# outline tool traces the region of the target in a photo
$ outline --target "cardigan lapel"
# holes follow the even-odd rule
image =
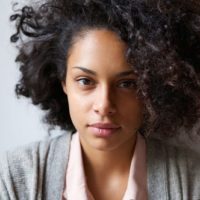
[[[168,194],[167,177],[166,154],[165,149],[161,143],[160,141],[156,140],[147,139],[147,178],[148,196],[148,200],[168,200]]]
[[[63,194],[65,181],[67,165],[69,156],[70,145],[71,139],[71,133],[67,133],[62,135],[58,138],[53,140],[49,148],[48,156],[46,162],[46,172],[45,177],[43,183],[43,195],[44,199],[50,199],[61,200]]]

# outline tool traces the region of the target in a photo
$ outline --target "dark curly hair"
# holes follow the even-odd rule
[[[52,0],[47,0],[42,4],[25,6],[19,11],[18,9],[9,19],[16,22],[16,33],[11,36],[11,42],[18,42],[19,53],[16,59],[20,64],[21,77],[16,87],[16,93],[18,97],[22,95],[31,99],[34,105],[39,105],[42,110],[46,110],[44,121],[49,124],[52,129],[56,125],[64,129],[75,130],[70,117],[67,100],[62,88],[61,82],[65,80],[66,74],[66,61],[69,50],[78,36],[85,31],[92,29],[98,29],[105,28],[118,34],[122,40],[128,45],[127,54],[127,59],[133,67],[134,72],[138,75],[137,84],[137,88],[138,96],[143,100],[145,108],[144,118],[144,122],[141,128],[143,134],[159,133],[166,136],[174,135],[180,127],[184,127],[188,129],[192,128],[200,117],[200,5],[198,1],[162,0]]]

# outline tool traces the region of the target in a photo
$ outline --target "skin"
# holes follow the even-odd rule
[[[141,100],[136,97],[136,87],[135,83],[137,78],[131,69],[125,58],[126,46],[115,33],[104,29],[94,29],[86,32],[81,37],[77,37],[70,51],[67,61],[67,70],[66,81],[62,83],[64,92],[66,93],[69,105],[70,115],[76,129],[79,133],[83,153],[83,157],[85,172],[89,189],[93,195],[98,200],[121,199],[126,189],[130,165],[135,145],[137,135],[136,132],[141,125],[142,120],[143,106]],[[99,137],[94,134],[90,124],[99,123],[111,123],[119,127],[115,132],[108,137]]]

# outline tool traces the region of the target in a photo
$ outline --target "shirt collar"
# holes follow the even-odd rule
[[[66,187],[64,193],[65,199],[70,200],[78,199],[85,200],[94,200],[91,193],[88,190],[84,171],[84,167],[82,157],[81,147],[78,132],[72,136],[72,137],[69,161],[67,169],[66,182]],[[146,183],[147,185],[146,164],[146,146],[144,138],[139,134],[138,135],[134,153],[132,158],[129,175],[127,187],[126,191],[124,195],[123,200],[132,200],[136,199],[139,200],[143,200],[147,199],[147,190]]]

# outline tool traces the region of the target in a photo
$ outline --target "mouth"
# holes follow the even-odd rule
[[[92,133],[93,134],[98,137],[109,137],[116,133],[121,127],[115,124],[111,123],[95,123],[93,124],[92,124],[88,126]]]

